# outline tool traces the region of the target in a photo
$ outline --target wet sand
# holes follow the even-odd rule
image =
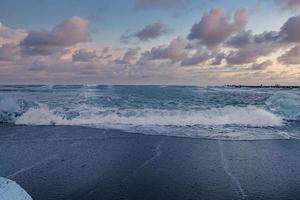
[[[56,126],[42,126],[38,127],[22,126],[0,126],[0,176],[14,180],[28,192],[34,200],[106,200],[125,199],[146,200],[165,199],[179,200],[204,199],[233,200],[238,199],[285,200],[293,200],[300,199],[300,141],[296,140],[229,141],[168,137],[126,133],[112,130],[104,130],[80,127]]]

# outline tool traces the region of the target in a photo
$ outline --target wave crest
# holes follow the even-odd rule
[[[287,120],[300,120],[300,95],[296,94],[297,93],[283,92],[277,92],[269,98],[266,102],[266,104],[272,112],[278,114]]]
[[[222,108],[215,108],[207,110],[195,111],[171,110],[147,109],[126,109],[122,110],[110,109],[101,109],[90,107],[89,109],[81,110],[78,114],[73,117],[66,116],[66,113],[57,112],[57,110],[51,110],[46,106],[41,106],[38,108],[32,108],[16,119],[15,124],[40,125],[86,125],[95,126],[99,125],[103,126],[108,125],[121,125],[144,126],[158,125],[161,126],[183,126],[206,125],[235,125],[242,126],[259,127],[282,126],[283,122],[280,117],[264,109],[255,107],[256,106],[240,107],[229,106]]]
[[[20,106],[19,105],[15,99],[6,97],[0,97],[0,123],[7,123],[14,122],[15,119],[19,114],[21,110]]]

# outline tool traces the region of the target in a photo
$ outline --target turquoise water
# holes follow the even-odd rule
[[[119,129],[125,131],[144,134],[215,139],[242,140],[281,139],[300,139],[300,89],[266,88],[246,88],[179,86],[114,86],[92,85],[23,85],[13,86],[0,86],[0,120],[3,124],[36,126],[41,125],[51,125],[86,126],[104,129]]]

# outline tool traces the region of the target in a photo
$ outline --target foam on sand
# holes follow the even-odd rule
[[[8,179],[6,179],[2,177],[0,177],[0,199],[3,200],[32,200],[32,199],[28,193],[23,189],[15,182]]]

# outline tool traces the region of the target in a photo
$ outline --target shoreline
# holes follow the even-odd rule
[[[250,142],[274,140],[293,140],[300,141],[300,138],[293,136],[286,137],[262,138],[256,138],[252,139],[252,138],[247,139],[227,138],[229,139],[223,138],[212,138],[204,136],[203,137],[199,136],[193,136],[191,135],[187,136],[181,135],[183,136],[175,135],[153,134],[147,134],[143,133],[126,131],[126,130],[117,129],[99,128],[91,126],[77,125],[27,125],[8,123],[0,123],[0,129],[3,128],[11,128],[16,127],[17,129],[28,128],[42,128],[40,129],[46,128],[46,129],[50,127],[55,128],[76,128],[76,127],[80,129],[89,129],[93,132],[95,131],[100,133],[107,132],[117,132],[121,134],[128,135],[135,135],[139,136],[140,135],[148,137],[162,137],[184,139],[190,139],[214,141],[233,141],[246,142]],[[0,138],[1,136],[1,129],[0,131]],[[80,139],[82,138],[77,138]],[[1,139],[0,142],[1,144]]]
[[[115,130],[104,130],[84,127],[62,126],[0,126],[0,176],[8,178],[16,182],[29,193],[34,200],[67,199],[152,199],[225,199],[296,199],[300,197],[300,171],[300,140],[273,140],[237,141],[174,137],[147,135],[135,133],[126,133]]]

